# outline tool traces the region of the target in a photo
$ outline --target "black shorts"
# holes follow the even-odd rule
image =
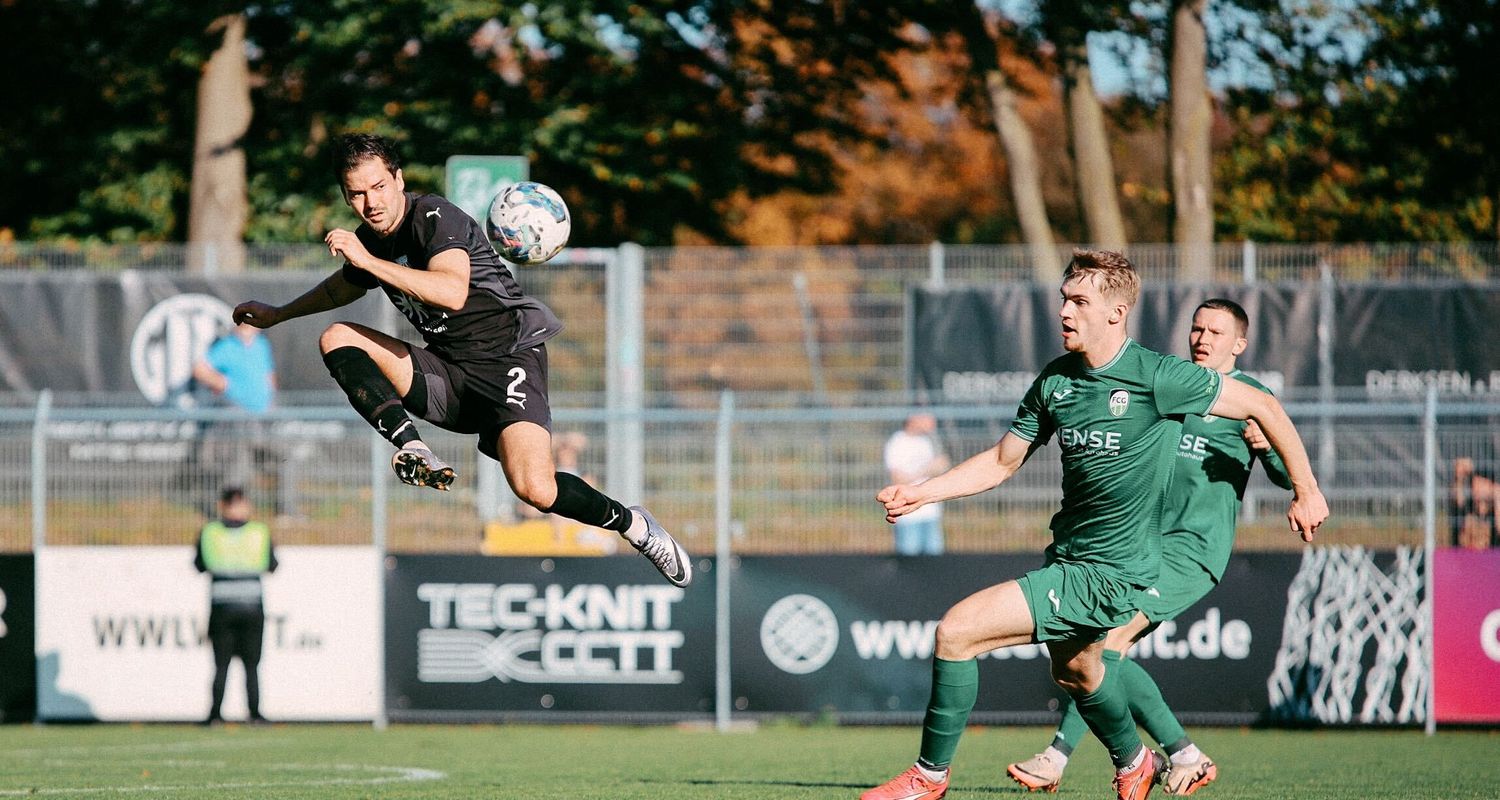
[[[550,431],[551,417],[547,389],[547,357],[545,345],[536,345],[493,361],[453,363],[423,348],[410,347],[414,373],[413,382],[422,381],[425,392],[410,391],[402,402],[408,411],[427,421],[452,432],[479,434],[479,451],[498,460],[496,447],[500,431],[509,424],[521,421],[533,422]]]

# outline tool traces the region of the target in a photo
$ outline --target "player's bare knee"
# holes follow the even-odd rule
[[[951,611],[940,620],[935,633],[934,653],[939,658],[946,660],[963,660],[976,656],[978,651],[975,628],[961,616]]]
[[[511,476],[511,487],[518,499],[541,511],[548,511],[557,500],[557,485],[554,477],[549,474],[519,473]]]
[[[364,349],[363,345],[367,340],[363,337],[349,324],[337,321],[324,330],[319,339],[320,352],[326,354],[342,347],[357,347]]]
[[[1064,663],[1053,662],[1052,669],[1052,676],[1055,683],[1066,692],[1073,695],[1089,692],[1091,683],[1088,673],[1070,662]]]

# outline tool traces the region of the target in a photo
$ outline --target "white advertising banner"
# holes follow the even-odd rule
[[[38,718],[46,720],[191,721],[207,717],[214,663],[207,637],[208,577],[194,570],[192,547],[44,547],[36,556]],[[266,623],[260,670],[261,712],[271,720],[365,720],[374,718],[381,702],[379,642],[378,558],[374,548],[350,546],[278,546],[279,569],[264,578]],[[231,663],[223,710],[226,720],[247,717],[242,666],[237,659]]]

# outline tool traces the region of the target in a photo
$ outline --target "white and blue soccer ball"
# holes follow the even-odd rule
[[[508,185],[497,194],[489,208],[487,218],[487,233],[498,254],[507,261],[522,266],[538,265],[554,257],[567,243],[571,229],[571,216],[562,198],[554,189],[541,183],[526,181]]]

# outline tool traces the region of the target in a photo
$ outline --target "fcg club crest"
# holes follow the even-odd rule
[[[1117,417],[1123,416],[1127,411],[1129,404],[1129,396],[1127,391],[1123,389],[1116,389],[1111,391],[1109,398],[1109,410],[1112,416]]]
[[[767,610],[760,627],[760,638],[763,650],[772,664],[790,674],[808,674],[819,670],[831,659],[838,645],[839,629],[837,618],[827,604],[818,598],[807,594],[793,594],[780,599]]]
[[[189,393],[194,362],[205,353],[212,341],[230,328],[232,310],[226,303],[213,296],[201,294],[181,294],[169,298],[153,306],[137,325],[130,344],[130,361],[133,378],[142,393],[152,404],[184,407],[193,404]]]

